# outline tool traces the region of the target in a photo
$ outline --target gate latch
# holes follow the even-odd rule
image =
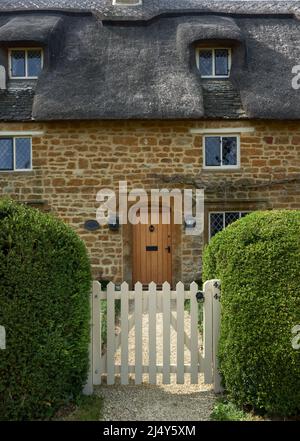
[[[200,291],[196,293],[196,298],[198,303],[200,303],[204,302],[205,299],[203,291]]]

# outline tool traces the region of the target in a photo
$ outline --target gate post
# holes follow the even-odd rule
[[[83,389],[83,395],[92,395],[93,393],[93,306],[94,286],[94,282],[93,284],[90,296],[90,332],[89,353],[89,361],[88,374],[87,381]]]
[[[204,327],[205,343],[211,345],[205,352],[205,356],[210,359],[205,360],[205,364],[212,366],[214,391],[216,393],[220,393],[224,390],[221,385],[221,377],[218,368],[218,356],[217,358],[220,329],[221,313],[221,284],[220,280],[215,279],[205,282],[204,287],[204,294],[205,302],[204,307],[211,319],[204,322]]]
[[[221,313],[221,280],[214,280],[213,283],[213,373],[214,393],[220,393],[224,391],[221,385],[221,377],[219,372],[218,351],[218,347],[220,335]]]

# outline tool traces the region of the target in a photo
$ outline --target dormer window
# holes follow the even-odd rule
[[[197,66],[200,72],[202,78],[228,78],[230,74],[231,62],[231,50],[228,48],[198,48],[196,53],[197,61]]]
[[[37,79],[42,69],[43,65],[43,53],[42,49],[38,48],[18,48],[14,49],[9,49],[9,68],[10,78],[15,79]]]

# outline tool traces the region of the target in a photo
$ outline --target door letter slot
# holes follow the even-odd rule
[[[146,246],[146,251],[158,251],[158,246]]]

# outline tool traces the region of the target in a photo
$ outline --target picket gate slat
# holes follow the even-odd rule
[[[128,384],[128,343],[129,325],[128,320],[129,314],[128,293],[128,289],[129,289],[128,285],[125,281],[121,286],[121,331],[122,329],[121,336],[121,382],[124,386]]]
[[[182,282],[180,282],[176,285],[177,297],[177,384],[184,384],[184,286]]]
[[[163,297],[163,384],[170,384],[170,358],[171,354],[170,349],[170,323],[171,313],[170,288],[170,284],[166,282],[163,285],[163,289],[162,293]]]
[[[115,287],[113,283],[109,283],[107,287],[107,384],[112,386],[115,382],[115,349],[116,351],[115,344],[115,298],[114,294],[115,290]]]
[[[156,366],[156,286],[154,283],[150,283],[149,286],[149,384],[156,384],[157,377]]]
[[[191,384],[198,384],[198,374],[199,368],[198,364],[199,360],[199,354],[198,331],[198,323],[199,319],[198,312],[198,305],[197,301],[196,296],[198,289],[197,283],[193,282],[190,287],[191,294],[190,307],[191,323],[190,321],[191,330],[190,328],[191,336],[190,354],[191,358]]]
[[[143,299],[142,284],[138,282],[135,286],[135,309],[134,313],[135,323],[135,384],[140,385],[143,379],[143,352],[142,354],[143,348],[142,323],[143,315],[142,317],[143,311]]]

